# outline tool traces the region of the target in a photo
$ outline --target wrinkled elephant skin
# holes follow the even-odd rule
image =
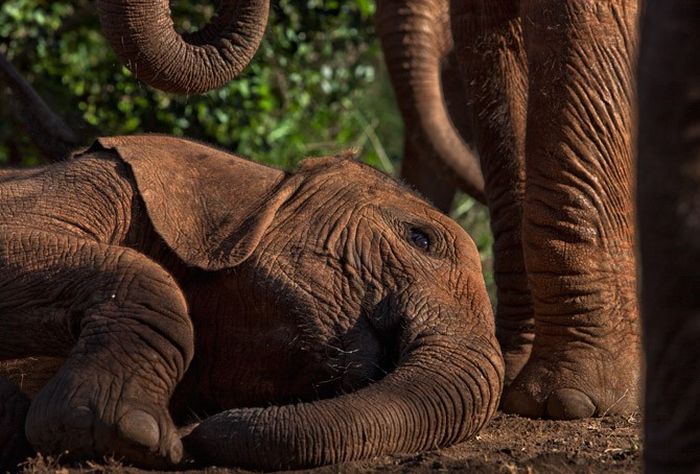
[[[264,35],[270,4],[269,0],[225,0],[219,3],[218,10],[211,20],[198,31],[180,34],[175,29],[168,0],[97,0],[96,4],[103,32],[124,65],[146,84],[164,91],[186,95],[198,94],[219,88],[236,77],[247,65],[255,53]]]
[[[534,417],[575,418],[638,411],[640,333],[637,304],[632,200],[633,83],[637,38],[637,1],[540,0],[472,1],[451,0],[453,46],[474,115],[475,130],[494,236],[494,271],[498,292],[496,315],[497,334],[506,360],[506,390],[502,405],[506,411]]]
[[[404,124],[404,147],[401,171],[402,178],[428,198],[443,211],[449,212],[456,190],[461,190],[484,203],[484,182],[477,156],[470,146],[472,139],[470,110],[464,108],[467,102],[457,68],[450,26],[449,0],[378,0],[375,18],[376,30],[381,42],[385,60]]]
[[[503,364],[475,245],[458,225],[388,177],[348,158],[307,159],[295,174],[284,173],[191,141],[155,135],[102,139],[70,161],[48,167],[0,173],[0,362],[34,356],[66,359],[30,404],[25,427],[29,442],[42,451],[82,459],[114,454],[136,464],[162,467],[180,462],[184,447],[176,427],[193,414],[203,417],[226,410],[201,422],[185,440],[185,449],[202,462],[270,469],[311,466],[450,445],[472,436],[488,421],[498,405],[503,379]]]

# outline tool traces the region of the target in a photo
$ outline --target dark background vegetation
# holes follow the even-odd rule
[[[0,3],[0,49],[59,115],[86,140],[99,135],[159,132],[199,139],[247,156],[254,160],[290,169],[303,157],[329,155],[348,148],[358,148],[362,160],[390,174],[397,174],[402,150],[402,126],[373,27],[374,0],[274,0],[266,36],[254,60],[240,77],[223,88],[201,96],[179,97],[161,93],[139,83],[127,69],[121,66],[101,34],[93,0],[5,0]],[[5,94],[0,94],[0,165],[24,166],[42,163],[42,157],[22,129]],[[490,265],[490,235],[486,210],[469,198],[459,195],[452,215],[469,231],[479,247],[487,269]],[[183,32],[199,28],[214,11],[214,1],[171,1],[176,26]],[[490,270],[486,282],[491,283]]]

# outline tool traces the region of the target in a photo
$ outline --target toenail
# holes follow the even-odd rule
[[[122,417],[118,424],[118,428],[120,436],[130,441],[145,447],[152,448],[158,446],[160,438],[160,431],[157,422],[153,416],[141,410],[132,410]]]
[[[591,399],[585,394],[578,389],[564,388],[556,391],[551,394],[547,402],[547,413],[551,418],[566,420],[585,418],[593,416],[595,412],[596,408]]]
[[[63,421],[66,427],[81,430],[85,430],[92,426],[94,420],[94,416],[91,409],[86,406],[79,406],[72,409],[64,416]]]
[[[542,404],[538,402],[528,393],[520,391],[511,391],[506,396],[502,404],[503,411],[507,413],[512,413],[527,417],[534,418],[542,417],[544,412]]]
[[[171,444],[168,453],[168,461],[172,464],[178,464],[182,460],[183,452],[183,446],[181,441],[179,438],[175,438]]]

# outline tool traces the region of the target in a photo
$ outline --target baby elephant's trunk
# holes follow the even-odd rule
[[[391,453],[412,452],[443,447],[463,441],[478,432],[497,409],[503,381],[503,361],[495,338],[458,334],[442,334],[424,331],[415,337],[403,347],[401,360],[396,370],[378,382],[351,394],[310,403],[264,408],[230,410],[209,418],[199,425],[185,441],[187,448],[201,461],[267,470],[309,467],[363,459]]]

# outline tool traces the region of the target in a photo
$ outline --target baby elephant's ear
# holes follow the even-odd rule
[[[277,212],[298,187],[298,178],[286,176],[282,171],[261,165],[201,144],[168,136],[145,135],[139,136],[102,138],[97,141],[101,147],[114,150],[132,169],[138,190],[154,228],[170,248],[188,265],[213,271],[236,266],[250,256],[273,221]]]

